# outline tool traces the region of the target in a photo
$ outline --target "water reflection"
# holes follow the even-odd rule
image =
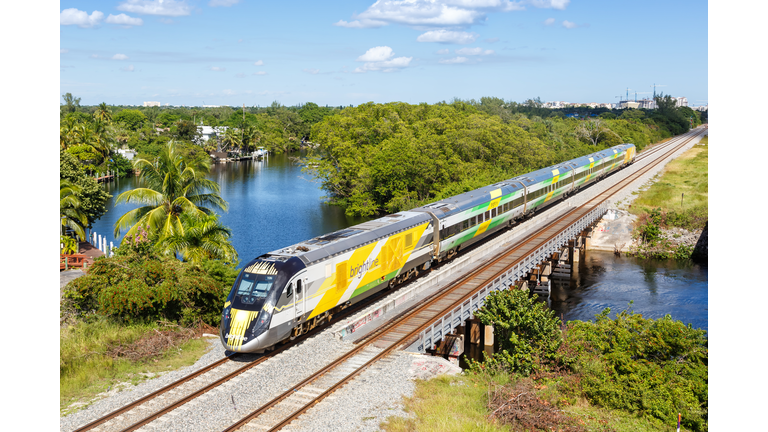
[[[550,299],[550,307],[566,320],[591,320],[606,307],[611,307],[611,317],[628,307],[647,318],[660,318],[667,314],[696,328],[708,329],[708,276],[707,267],[688,262],[680,263],[673,261],[641,260],[627,257],[617,257],[609,252],[589,251],[575,270],[570,280],[554,279]]]

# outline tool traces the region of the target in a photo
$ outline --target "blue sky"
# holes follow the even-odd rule
[[[630,88],[630,98],[650,96],[655,82],[659,91],[688,98],[690,105],[707,104],[707,4],[699,1],[654,1],[632,2],[569,0],[485,0],[339,1],[335,2],[295,1],[276,2],[245,0],[122,0],[114,1],[61,1],[60,6],[60,92],[82,97],[81,104],[141,104],[144,100],[178,105],[270,105],[274,100],[289,106],[309,101],[330,106],[397,101],[415,103],[494,96],[519,102],[532,97],[573,102],[614,102]]]

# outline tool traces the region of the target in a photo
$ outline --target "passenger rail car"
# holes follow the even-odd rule
[[[635,145],[623,144],[609,149],[565,162],[417,208],[400,212],[301,242],[263,255],[249,262],[240,273],[224,305],[220,330],[220,338],[226,349],[235,352],[261,352],[284,340],[296,337],[331,318],[332,314],[377,292],[413,277],[433,264],[453,257],[463,248],[483,240],[493,233],[527,216],[633,162],[635,157]]]

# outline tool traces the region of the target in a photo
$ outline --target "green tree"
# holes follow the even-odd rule
[[[241,133],[238,129],[230,127],[231,128],[227,128],[222,139],[222,143],[227,148],[231,150],[240,148],[242,144]]]
[[[238,259],[238,254],[230,242],[231,230],[220,223],[216,214],[212,214],[200,216],[187,214],[182,214],[181,218],[184,229],[183,233],[177,233],[163,238],[157,242],[157,250],[163,253],[173,255],[179,254],[184,261],[200,264],[205,260],[216,259],[231,263],[236,263]]]
[[[83,241],[86,237],[85,232],[83,227],[88,224],[88,220],[87,215],[80,209],[81,202],[77,195],[82,192],[82,188],[72,183],[68,180],[61,179],[60,182],[60,216],[63,235],[65,228],[72,229]]]
[[[94,118],[103,123],[108,124],[112,123],[112,116],[111,111],[105,102],[102,102],[97,108],[94,114]]]
[[[119,112],[112,117],[115,122],[121,123],[128,129],[132,131],[136,131],[142,128],[144,124],[148,119],[141,111],[134,109],[126,109]]]
[[[65,104],[64,103],[63,111],[67,113],[74,113],[80,106],[80,102],[81,98],[76,98],[69,92],[61,96],[64,100]]]
[[[485,300],[484,306],[474,314],[484,325],[493,325],[496,351],[488,360],[512,372],[528,375],[535,370],[541,362],[555,359],[556,353],[562,342],[560,330],[560,321],[552,310],[536,300],[527,290],[512,289],[492,292]]]
[[[582,121],[576,131],[578,137],[587,141],[594,146],[605,140],[606,136],[613,133],[609,128],[605,126],[602,119],[598,118],[594,118],[588,120]]]
[[[81,164],[75,156],[64,151],[60,151],[60,181],[66,180],[81,189],[74,194],[80,202],[79,209],[86,215],[87,223],[83,226],[90,229],[94,221],[98,219],[107,211],[106,204],[110,196],[94,178],[87,176]]]
[[[164,111],[158,115],[156,121],[164,127],[169,127],[171,126],[180,119],[180,117],[168,111]]]
[[[210,163],[208,159],[197,161],[189,161],[180,155],[174,141],[170,141],[154,161],[139,159],[134,162],[134,169],[141,170],[140,178],[144,186],[120,194],[115,203],[125,202],[144,205],[124,214],[115,224],[115,237],[123,230],[128,229],[127,235],[135,235],[137,225],[145,226],[151,235],[161,240],[165,237],[184,234],[185,230],[181,215],[201,216],[211,214],[213,209],[227,210],[227,203],[219,195],[219,184],[204,177],[210,172]]]
[[[193,122],[189,120],[178,120],[175,124],[175,131],[173,135],[176,139],[185,140],[194,143],[198,143],[201,138],[201,133],[197,126]]]

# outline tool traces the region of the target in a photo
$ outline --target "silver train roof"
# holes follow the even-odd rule
[[[373,242],[379,239],[429,221],[431,218],[427,213],[410,211],[402,211],[340,230],[300,242],[294,245],[271,252],[259,258],[284,261],[293,257],[299,257],[306,265],[333,257],[351,249]]]

